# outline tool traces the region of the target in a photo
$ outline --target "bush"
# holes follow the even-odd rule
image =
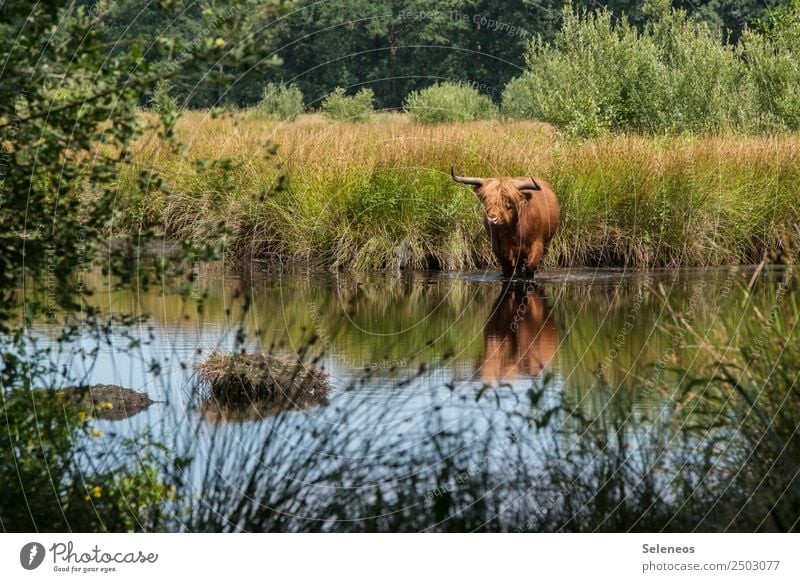
[[[157,469],[168,465],[162,445],[153,442],[147,435],[131,440],[112,435],[106,436],[93,425],[93,412],[86,412],[86,406],[72,401],[70,393],[60,390],[17,388],[4,388],[0,400],[0,414],[7,426],[0,433],[0,524],[4,531],[79,532],[138,531],[159,522],[167,505],[173,498],[170,486]]]
[[[537,106],[537,102],[535,94],[537,87],[537,82],[535,77],[529,73],[526,73],[509,81],[503,91],[502,96],[501,112],[504,117],[511,119],[536,119],[542,117],[541,113]]]
[[[760,124],[768,128],[775,127],[796,130],[800,129],[800,0],[794,0],[792,5],[775,12],[771,26],[761,33],[746,31],[743,40],[743,54],[747,65],[749,79],[755,90]]]
[[[303,99],[303,95],[299,88],[293,85],[280,85],[272,83],[268,83],[263,90],[261,101],[257,104],[253,110],[254,116],[285,121],[294,121],[303,110],[304,106]]]
[[[526,74],[512,86],[512,92],[503,96],[508,110],[513,102],[515,110],[555,124],[571,134],[586,136],[596,135],[620,128],[640,129],[650,126],[659,109],[652,101],[659,101],[653,93],[659,76],[656,48],[649,39],[640,39],[635,29],[624,20],[617,24],[612,23],[611,13],[606,10],[592,13],[577,13],[565,8],[563,26],[551,45],[538,39],[533,42],[526,57],[530,72]]]
[[[471,86],[449,82],[437,84],[411,93],[406,97],[404,108],[413,121],[424,123],[436,123],[461,122],[485,119],[497,119],[499,110],[489,97],[480,93]]]
[[[339,121],[345,121],[360,122],[367,121],[374,112],[374,94],[373,90],[368,88],[362,89],[353,96],[346,96],[344,88],[338,87],[326,97],[322,103],[321,108],[323,112],[328,118]]]
[[[705,24],[689,21],[683,11],[666,11],[652,23],[645,33],[648,38],[652,38],[658,50],[659,64],[662,68],[659,107],[665,113],[653,129],[657,132],[671,131],[716,132],[734,129],[749,130],[755,110],[754,93],[746,78],[747,74],[739,47],[724,43],[723,39],[712,33]]]
[[[178,104],[177,99],[170,94],[172,87],[172,83],[165,79],[158,82],[155,87],[151,101],[151,108],[158,113],[164,115],[175,115],[178,109]]]
[[[727,45],[703,24],[688,20],[685,12],[663,6],[649,9],[653,14],[653,20],[641,33],[624,19],[615,22],[608,10],[574,12],[569,6],[564,10],[562,27],[551,44],[538,39],[533,41],[526,56],[529,72],[509,83],[503,94],[503,112],[510,117],[530,117],[553,123],[569,134],[587,137],[614,131],[630,131],[655,134],[687,131],[716,132],[732,129],[749,129],[755,110],[754,92],[747,83],[747,72],[738,47]]]

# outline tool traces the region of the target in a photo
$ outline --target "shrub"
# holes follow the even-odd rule
[[[132,440],[112,435],[106,436],[94,426],[92,419],[104,407],[91,405],[88,413],[85,405],[72,400],[73,393],[51,389],[4,388],[0,400],[0,414],[7,426],[0,433],[0,524],[4,531],[92,531],[139,531],[159,521],[172,497],[169,485],[157,469],[170,463],[163,455],[163,445],[153,442],[147,434]],[[98,445],[105,453],[95,456]],[[99,442],[92,448],[91,441]]]
[[[503,95],[503,112],[510,117],[530,117],[553,123],[569,134],[587,137],[614,131],[661,133],[689,131],[710,132],[749,128],[755,109],[754,93],[747,83],[747,73],[738,48],[726,44],[703,24],[688,20],[686,12],[663,6],[649,9],[653,14],[653,20],[641,33],[624,19],[613,21],[609,10],[575,12],[569,6],[564,9],[562,27],[551,44],[538,39],[533,41],[526,57],[529,72],[509,83]]]
[[[404,108],[413,121],[424,123],[436,123],[459,122],[487,119],[494,119],[498,117],[498,109],[489,97],[480,93],[471,86],[449,82],[437,84],[411,93],[406,97]]]
[[[155,111],[163,115],[175,115],[178,109],[178,104],[177,99],[169,94],[172,89],[172,84],[168,79],[163,79],[156,84],[151,101],[151,108]]]
[[[303,95],[299,88],[293,85],[280,85],[272,83],[268,83],[263,90],[261,101],[257,104],[253,110],[254,116],[287,121],[294,121],[303,110],[304,106],[303,99]]]
[[[606,10],[590,13],[577,13],[565,8],[563,26],[551,45],[538,39],[532,43],[526,58],[530,72],[514,85],[512,93],[503,97],[508,109],[513,98],[516,111],[531,112],[541,119],[555,124],[571,134],[590,136],[600,134],[624,126],[637,129],[649,126],[659,109],[653,102],[658,100],[653,93],[653,87],[657,85],[658,67],[656,47],[647,39],[640,39],[635,29],[624,20],[616,24],[612,23],[611,13]],[[525,98],[531,99],[531,104],[525,105]]]
[[[328,118],[339,121],[345,121],[360,122],[367,121],[374,112],[374,93],[372,89],[366,88],[362,89],[353,96],[347,96],[344,88],[338,87],[326,97],[322,103],[321,108],[323,112]]]
[[[724,43],[723,39],[712,33],[706,25],[688,20],[684,11],[664,11],[648,28],[644,33],[655,42],[661,67],[661,102],[658,106],[668,115],[662,117],[654,128],[656,132],[671,131],[716,132],[732,129],[749,129],[754,109],[753,92],[746,80],[746,71],[738,47]]]
[[[543,117],[538,107],[538,102],[535,93],[538,87],[536,79],[531,73],[526,73],[511,80],[504,89],[502,95],[501,113],[505,117],[511,119],[538,119]]]
[[[792,5],[775,12],[771,26],[760,33],[746,31],[743,40],[743,55],[747,65],[749,82],[755,89],[760,124],[773,127],[777,126],[792,130],[800,129],[800,0],[794,0]]]

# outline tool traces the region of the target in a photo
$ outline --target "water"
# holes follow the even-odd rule
[[[409,529],[437,528],[442,522],[456,529],[556,529],[548,520],[554,505],[574,517],[593,503],[606,484],[598,474],[598,454],[624,459],[616,477],[601,477],[624,489],[628,473],[640,476],[630,490],[640,492],[646,474],[662,503],[681,499],[671,488],[688,463],[701,453],[701,436],[689,434],[668,443],[657,442],[669,405],[670,386],[680,383],[673,372],[678,362],[699,370],[709,363],[693,337],[675,331],[675,315],[681,313],[704,338],[723,321],[747,318],[752,309],[771,310],[771,293],[783,278],[782,270],[707,269],[642,272],[618,270],[565,270],[544,272],[536,281],[508,285],[493,273],[408,273],[401,277],[382,274],[336,276],[325,272],[271,272],[243,277],[215,268],[200,274],[187,297],[157,289],[135,292],[104,291],[90,299],[104,314],[131,313],[143,317],[140,325],[115,327],[102,342],[87,336],[72,346],[97,351],[93,359],[62,356],[75,383],[114,384],[148,394],[156,404],[123,420],[96,422],[104,430],[130,435],[149,427],[157,437],[204,460],[187,478],[197,492],[212,488],[237,491],[247,475],[263,475],[304,501],[290,512],[300,521],[283,524],[283,529],[300,529],[312,522],[322,529],[341,529],[341,511],[357,520],[382,515],[378,506],[385,502],[428,518],[407,517]],[[234,350],[297,357],[327,373],[331,392],[288,405],[288,413],[248,406],[236,413],[215,404],[197,378],[196,367],[214,353]],[[433,516],[448,482],[457,491],[478,476],[486,490],[476,495],[494,521],[455,521],[453,500],[442,515]],[[246,529],[267,527],[264,517],[244,517],[222,519],[227,527]],[[274,493],[257,487],[247,494],[262,498],[259,507],[278,507],[282,501],[265,502]],[[40,323],[33,331],[45,343],[54,337],[55,326]],[[336,498],[341,491],[358,492],[362,505]],[[519,500],[511,518],[502,505],[508,497]],[[595,492],[575,508],[581,485]],[[639,521],[631,515],[615,528],[632,527]],[[753,287],[744,306],[741,287]],[[209,465],[219,481],[209,480]],[[396,523],[383,529],[404,529]]]
[[[72,361],[76,382],[115,384],[147,393],[154,401],[172,401],[194,381],[193,368],[215,351],[228,352],[237,345],[237,332],[246,351],[301,356],[329,374],[334,400],[353,389],[377,402],[399,384],[413,382],[406,392],[425,387],[446,401],[461,389],[481,388],[484,384],[514,390],[525,389],[550,374],[559,390],[584,390],[596,384],[599,370],[613,387],[633,389],[646,374],[646,368],[660,360],[674,338],[664,326],[672,322],[667,306],[680,311],[692,306],[699,326],[713,326],[715,318],[737,309],[738,296],[730,291],[750,278],[751,271],[723,269],[683,270],[641,273],[607,270],[547,271],[534,283],[524,281],[508,286],[494,273],[412,273],[398,279],[384,274],[338,277],[325,272],[273,273],[246,278],[213,270],[202,276],[188,298],[156,288],[138,292],[100,292],[90,300],[106,314],[131,313],[144,320],[131,328],[119,327],[100,343],[98,357],[87,365]],[[41,323],[34,331],[44,337],[57,333],[58,327]],[[89,336],[79,343],[87,350],[98,346]],[[767,298],[756,296],[753,301],[768,310]],[[243,296],[249,295],[253,301],[245,308]],[[162,373],[151,373],[155,362]],[[127,350],[133,340],[139,347]]]

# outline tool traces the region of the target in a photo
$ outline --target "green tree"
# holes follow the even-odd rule
[[[105,42],[116,52],[124,51],[132,40],[170,36],[183,45],[208,35],[222,18],[235,23],[232,36],[225,38],[233,44],[255,37],[272,57],[245,69],[233,70],[221,63],[216,68],[237,75],[236,83],[222,90],[200,70],[176,83],[176,96],[194,108],[225,104],[252,105],[259,101],[264,81],[296,83],[316,106],[334,87],[369,83],[375,92],[378,107],[400,107],[407,93],[439,81],[469,81],[495,90],[485,92],[497,102],[502,86],[520,74],[526,46],[535,35],[552,41],[562,24],[562,10],[569,0],[544,0],[536,2],[473,0],[344,0],[330,3],[304,0],[295,6],[270,1],[250,0],[241,11],[238,3],[221,0],[201,5],[193,0],[142,3],[136,0],[78,0],[81,5],[103,22]],[[768,8],[782,4],[781,0],[701,0],[694,2],[675,0],[674,7],[685,9],[692,19],[703,21],[735,42],[749,23],[769,15]],[[618,19],[624,17],[641,32],[650,20],[643,7],[648,0],[615,0],[602,4]],[[176,46],[149,42],[140,46],[145,60],[165,63],[180,57]],[[572,7],[594,9],[599,4],[585,0],[573,0]]]
[[[84,408],[65,400],[57,390],[75,382],[71,372],[59,365],[58,355],[93,356],[69,344],[79,333],[102,337],[111,322],[81,302],[90,292],[80,274],[101,264],[117,285],[147,285],[169,268],[180,275],[189,257],[199,260],[215,256],[217,248],[186,245],[174,263],[136,261],[135,247],[153,236],[153,224],[140,223],[138,239],[100,253],[102,241],[113,235],[125,202],[116,196],[120,171],[131,162],[133,141],[144,131],[159,131],[166,147],[176,147],[172,134],[176,112],[161,110],[153,122],[140,115],[139,104],[150,99],[157,83],[180,82],[203,75],[223,92],[231,85],[230,71],[245,69],[264,59],[257,39],[231,46],[230,38],[238,38],[234,18],[217,20],[213,29],[189,41],[166,33],[126,39],[125,51],[107,43],[102,13],[67,0],[47,2],[13,2],[0,5],[0,168],[0,415],[5,421],[0,447],[0,530],[68,530],[141,529],[154,525],[169,497],[167,474],[156,469],[172,462],[156,442],[115,443],[113,455],[95,457],[85,439],[104,438],[92,429]],[[54,340],[41,347],[30,330],[33,322],[43,318],[62,329]],[[137,172],[142,196],[169,185],[151,170]],[[224,172],[230,164],[225,160],[208,160],[198,167]],[[147,50],[181,56],[170,62],[144,58]],[[158,2],[158,10],[172,10],[174,2]],[[135,323],[136,318],[121,316],[114,324]],[[245,1],[227,3],[244,12]],[[198,7],[202,14],[215,9],[210,4]]]

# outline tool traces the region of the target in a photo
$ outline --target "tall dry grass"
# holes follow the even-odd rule
[[[523,121],[506,123],[490,121],[429,126],[409,123],[403,114],[383,114],[370,124],[334,123],[316,115],[303,115],[293,124],[250,119],[238,114],[216,119],[202,112],[189,112],[178,122],[177,133],[188,146],[181,153],[162,149],[157,137],[145,135],[137,146],[136,161],[142,167],[155,167],[170,179],[166,187],[143,194],[132,173],[121,177],[120,190],[124,200],[133,201],[125,221],[132,230],[142,215],[162,221],[167,234],[180,239],[204,240],[222,223],[234,234],[233,253],[242,260],[307,261],[317,265],[363,269],[390,267],[406,260],[410,267],[472,268],[494,264],[478,204],[469,189],[453,183],[448,176],[451,165],[464,174],[487,176],[535,174],[552,182],[562,205],[562,223],[546,263],[550,265],[606,265],[639,267],[759,262],[765,255],[776,257],[797,244],[800,219],[800,137],[793,135],[750,137],[736,135],[688,137],[609,136],[581,142],[558,137],[549,125]],[[230,158],[232,173],[197,172],[195,160],[211,156]],[[272,192],[282,174],[287,178],[284,190]],[[276,156],[268,156],[269,142],[280,144]]]

